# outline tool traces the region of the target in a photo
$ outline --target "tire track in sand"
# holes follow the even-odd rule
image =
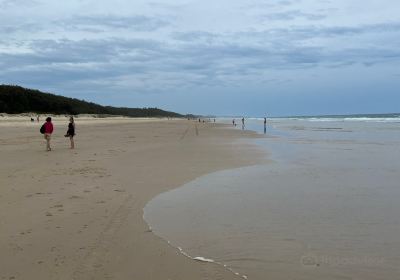
[[[95,242],[90,248],[88,253],[84,256],[79,265],[73,273],[71,278],[75,280],[86,279],[97,279],[98,275],[102,273],[102,279],[112,279],[112,276],[105,272],[103,267],[106,261],[106,256],[114,240],[117,233],[125,223],[131,211],[133,205],[132,202],[133,196],[129,195],[114,213],[111,219],[100,233]]]

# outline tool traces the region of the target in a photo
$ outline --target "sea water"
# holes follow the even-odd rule
[[[204,260],[215,262],[247,279],[399,279],[400,269],[400,121],[397,117],[388,118],[292,118],[268,119],[264,138],[256,140],[257,145],[268,151],[273,160],[272,164],[252,166],[217,172],[199,178],[177,189],[161,194],[148,203],[144,210],[144,216],[154,233],[165,239],[187,256],[200,261]],[[245,120],[245,128],[264,133],[263,119],[254,118]],[[235,129],[242,129],[240,119]],[[223,119],[217,121],[228,122],[232,120]]]

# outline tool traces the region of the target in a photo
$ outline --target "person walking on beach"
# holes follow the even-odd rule
[[[44,137],[46,141],[46,145],[47,151],[51,151],[51,147],[50,143],[51,139],[51,134],[53,133],[54,129],[53,125],[51,121],[52,121],[51,117],[47,117],[46,120],[46,121],[43,126],[44,128]]]
[[[266,134],[266,125],[267,121],[265,117],[264,118],[264,134]]]
[[[243,116],[242,121],[242,130],[246,129],[245,128],[245,120]]]
[[[73,116],[71,116],[69,120],[68,129],[66,134],[65,137],[69,137],[70,141],[70,148],[73,149],[74,149],[74,143],[75,129],[75,125]]]

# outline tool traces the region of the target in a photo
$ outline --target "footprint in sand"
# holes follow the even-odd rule
[[[29,229],[28,230],[20,232],[20,235],[30,234],[32,231],[33,230]]]
[[[9,243],[9,245],[12,249],[14,252],[20,252],[24,250],[22,247],[15,243]]]
[[[63,206],[62,204],[56,204],[58,205],[54,205],[54,206],[50,208],[55,208],[58,210],[56,211],[63,212],[64,211]]]
[[[125,190],[121,189],[114,189],[115,192],[125,192]]]

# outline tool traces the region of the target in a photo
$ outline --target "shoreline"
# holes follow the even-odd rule
[[[1,190],[0,203],[2,226],[0,232],[0,263],[4,264],[0,277],[19,279],[166,279],[238,279],[232,273],[214,264],[200,262],[189,259],[151,232],[143,218],[143,208],[153,198],[163,192],[177,188],[198,177],[216,171],[250,165],[265,161],[264,154],[256,145],[239,143],[238,139],[262,137],[252,132],[229,129],[225,125],[182,120],[151,120],[141,121],[133,119],[121,121],[113,120],[81,122],[77,118],[77,149],[73,151],[67,149],[67,143],[62,136],[64,130],[56,120],[56,132],[53,138],[54,151],[46,153],[36,126],[4,126],[0,142],[2,149],[2,159],[0,169],[0,182],[5,188]]]
[[[177,189],[159,195],[150,201],[145,209],[145,217],[155,233],[191,256],[198,256],[224,264],[251,279],[264,279],[266,274],[275,279],[334,279],[338,277],[366,279],[390,279],[399,274],[398,265],[399,254],[398,245],[399,208],[397,202],[400,196],[398,185],[400,164],[389,160],[399,152],[399,127],[390,123],[383,124],[359,122],[355,123],[336,122],[328,125],[286,120],[274,123],[277,131],[270,128],[266,137],[252,141],[264,149],[271,164],[261,164],[214,172],[198,178]],[[248,125],[257,129],[262,127],[262,120]]]

